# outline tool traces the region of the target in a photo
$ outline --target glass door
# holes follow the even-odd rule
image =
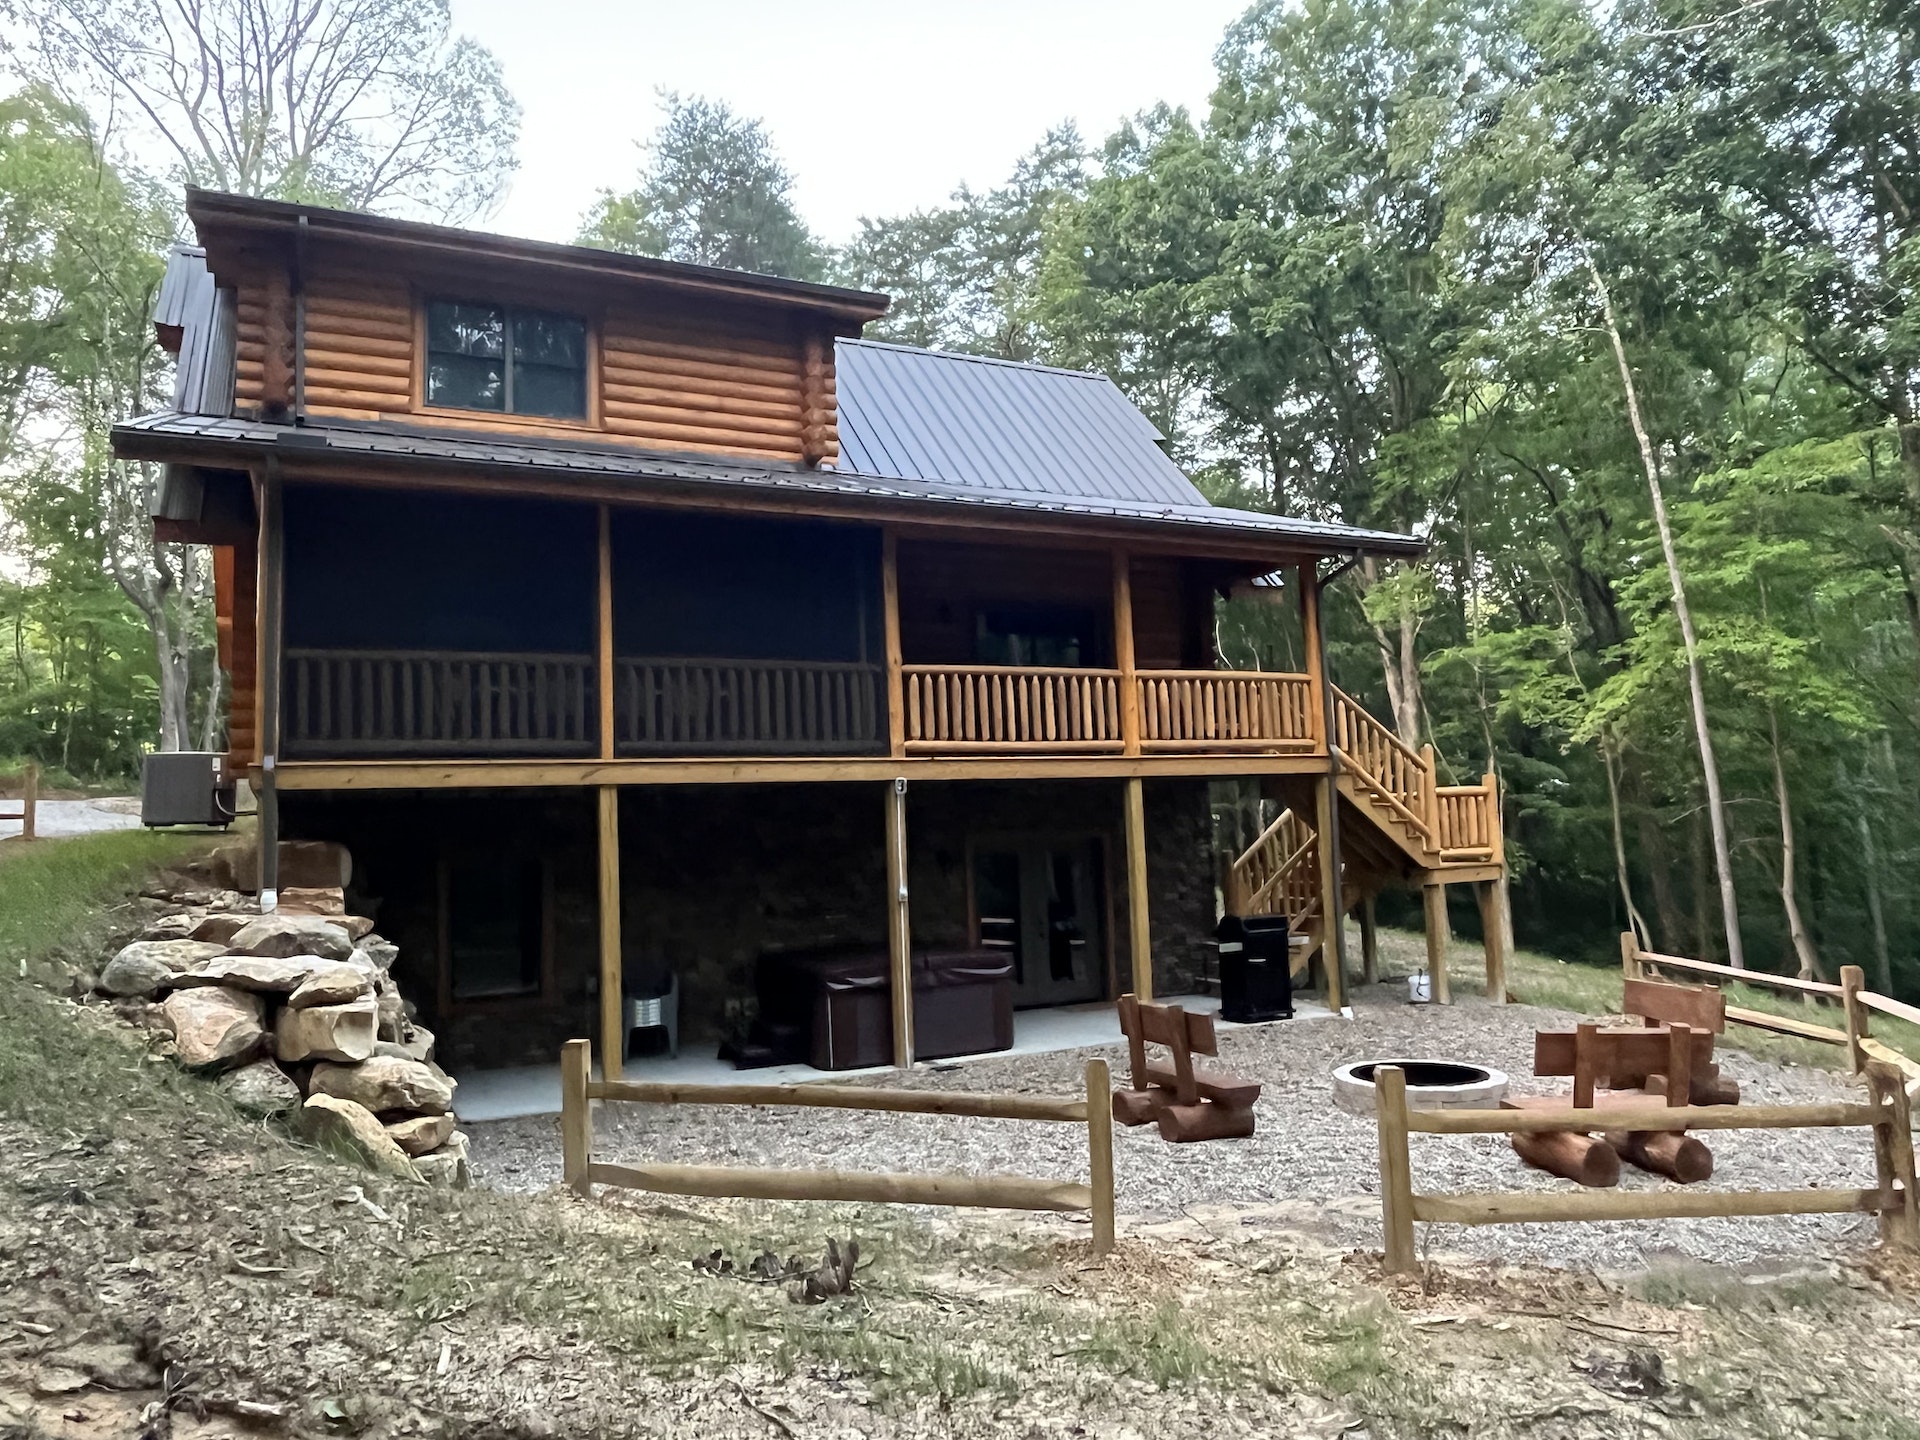
[[[1010,953],[1014,969],[1014,1004],[1020,1007],[1077,1003],[1102,998],[1106,964],[1103,924],[1100,845],[1094,840],[997,842],[977,848],[974,857],[975,929],[982,947]]]

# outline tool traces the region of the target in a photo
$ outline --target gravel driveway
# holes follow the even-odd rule
[[[1221,1033],[1222,1064],[1265,1085],[1253,1139],[1169,1146],[1149,1127],[1116,1130],[1117,1201],[1122,1223],[1188,1217],[1214,1229],[1226,1225],[1294,1232],[1343,1249],[1380,1247],[1377,1152],[1374,1127],[1333,1107],[1329,1076],[1340,1063],[1399,1055],[1462,1059],[1505,1069],[1520,1092],[1551,1093],[1565,1084],[1531,1078],[1535,1028],[1574,1023],[1571,1014],[1524,1006],[1492,1007],[1470,998],[1449,1007],[1407,1005],[1402,990],[1383,986],[1361,994],[1354,1022],[1281,1023]],[[1078,1179],[1086,1176],[1085,1133],[1073,1126],[813,1110],[607,1105],[596,1116],[596,1159],[888,1170],[999,1171]],[[1811,1216],[1481,1227],[1421,1226],[1421,1243],[1434,1251],[1604,1269],[1639,1269],[1667,1257],[1729,1264],[1802,1262],[1866,1243],[1874,1235],[1871,1217]],[[1780,1189],[1871,1185],[1871,1137],[1856,1130],[1730,1131],[1708,1137],[1717,1162],[1710,1189]],[[1503,1136],[1413,1136],[1415,1190],[1570,1190],[1571,1184],[1522,1165]],[[478,1181],[501,1190],[533,1191],[559,1182],[561,1161],[556,1119],[548,1117],[469,1126]],[[929,1088],[1070,1093],[1081,1087],[1084,1058],[1105,1052],[1119,1075],[1123,1048],[984,1060],[891,1082]],[[1764,1062],[1730,1049],[1719,1057],[1749,1103],[1811,1103],[1852,1094],[1837,1074]],[[1621,1188],[1653,1188],[1670,1183],[1626,1166]]]
[[[73,800],[40,800],[36,807],[36,834],[43,839],[98,833],[103,831],[141,828],[138,797],[105,797]],[[22,822],[17,819],[0,819],[0,840],[19,837],[22,832]],[[7,808],[11,814],[19,809],[17,795],[8,801]]]

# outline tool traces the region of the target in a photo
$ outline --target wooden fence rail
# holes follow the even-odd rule
[[[1867,1069],[1872,1103],[1798,1106],[1626,1106],[1546,1111],[1520,1109],[1409,1111],[1401,1068],[1383,1065],[1375,1075],[1386,1271],[1403,1274],[1416,1268],[1415,1221],[1482,1224],[1789,1214],[1865,1213],[1878,1214],[1883,1245],[1920,1250],[1920,1209],[1916,1209],[1915,1163],[1908,1096],[1896,1069],[1873,1062]],[[1679,1130],[1777,1129],[1846,1126],[1871,1128],[1877,1181],[1872,1188],[1699,1192],[1665,1188],[1634,1192],[1416,1194],[1412,1187],[1408,1134],[1667,1132]]]
[[[562,1129],[565,1184],[583,1197],[598,1183],[667,1194],[767,1199],[804,1199],[1083,1212],[1091,1213],[1095,1254],[1109,1254],[1115,1239],[1110,1071],[1104,1059],[1086,1061],[1084,1097],[1054,1097],[832,1085],[735,1084],[705,1085],[594,1081],[588,1040],[572,1040],[562,1047]],[[755,1105],[841,1109],[1081,1124],[1086,1126],[1090,1175],[1088,1184],[1023,1176],[889,1173],[661,1164],[623,1165],[593,1161],[592,1102],[596,1100],[657,1104]]]
[[[11,813],[0,808],[0,820],[20,820],[22,827],[20,838],[24,841],[36,840],[38,795],[40,778],[39,767],[31,762],[23,767],[21,774],[22,794],[15,811]]]
[[[1153,671],[1136,673],[1142,747],[1149,750],[1239,750],[1311,752],[1317,746],[1311,679],[1303,674],[1221,671]]]
[[[985,666],[936,666],[902,665],[906,749],[914,753],[983,751],[1114,752],[1123,746],[1119,670]]]

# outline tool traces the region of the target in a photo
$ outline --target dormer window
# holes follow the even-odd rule
[[[430,301],[427,307],[426,405],[538,417],[580,420],[587,416],[587,338],[585,322],[581,318],[538,310],[463,301]]]

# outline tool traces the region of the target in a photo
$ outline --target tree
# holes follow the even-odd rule
[[[27,33],[15,63],[27,77],[60,90],[95,115],[123,115],[167,156],[179,181],[228,191],[461,221],[488,212],[513,170],[520,115],[490,51],[453,33],[447,0],[7,0],[8,13]]]
[[[821,279],[826,269],[826,252],[799,217],[792,203],[792,176],[781,161],[761,120],[740,116],[722,102],[664,92],[660,100],[666,117],[646,147],[649,157],[633,190],[605,190],[583,220],[577,242],[628,253],[807,280]]]

